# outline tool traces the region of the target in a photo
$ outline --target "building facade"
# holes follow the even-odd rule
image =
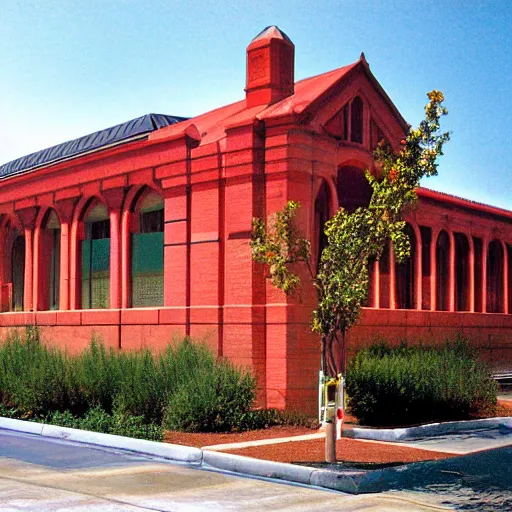
[[[65,347],[69,352],[81,351],[95,335],[107,345],[121,349],[148,347],[157,352],[176,337],[190,336],[205,339],[219,355],[253,368],[261,387],[260,402],[268,407],[297,407],[315,409],[320,351],[319,339],[309,331],[314,294],[305,282],[301,300],[285,296],[269,284],[264,267],[253,262],[249,246],[252,219],[279,210],[291,199],[301,202],[298,224],[312,241],[313,261],[317,261],[324,222],[341,206],[350,209],[366,203],[370,196],[363,169],[376,172],[372,154],[380,138],[397,145],[409,127],[373,75],[363,55],[351,65],[295,83],[294,78],[294,44],[277,27],[267,27],[247,48],[246,99],[190,119],[151,114],[0,166],[0,336],[4,338],[14,328],[37,324],[45,341]],[[420,188],[418,205],[406,215],[413,251],[407,264],[396,265],[391,251],[372,266],[370,295],[361,320],[348,335],[348,355],[379,337],[397,343],[403,339],[437,342],[463,334],[497,370],[511,368],[512,352],[512,212]]]

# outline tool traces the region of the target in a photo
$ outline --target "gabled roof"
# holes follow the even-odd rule
[[[83,154],[128,142],[137,138],[141,138],[154,131],[173,124],[186,120],[186,118],[159,114],[148,114],[138,118],[57,145],[22,157],[0,166],[0,179],[30,171],[39,167],[76,157]]]
[[[259,105],[247,109],[245,100],[236,102],[189,119],[186,123],[195,125],[201,135],[201,145],[208,144],[225,138],[225,128],[256,120],[264,121],[272,118],[303,115],[314,108],[317,103],[321,101],[324,96],[334,89],[342,86],[344,81],[358,68],[362,69],[365,74],[394,114],[405,132],[408,125],[369,69],[367,62],[363,56],[357,61],[348,65],[319,75],[301,80],[295,83],[293,94],[271,105]],[[183,128],[170,126],[159,132],[159,137],[171,136]]]
[[[257,120],[264,120],[279,117],[306,115],[332,91],[343,86],[344,81],[358,69],[362,70],[395,115],[399,123],[406,129],[407,124],[371,72],[365,59],[362,54],[360,59],[351,64],[316,76],[301,80],[295,83],[294,94],[271,105],[259,105],[247,109],[245,100],[239,101],[189,119],[181,117],[157,114],[149,114],[127,122],[26,156],[0,166],[0,179],[46,166],[91,152],[100,150],[139,138],[147,137],[154,140],[171,137],[191,125],[195,126],[201,136],[200,144],[203,145],[221,140],[225,137],[227,127]],[[267,32],[266,28],[256,39]]]

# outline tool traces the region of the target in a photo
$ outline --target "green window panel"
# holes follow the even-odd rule
[[[109,307],[110,285],[110,239],[104,238],[105,239],[85,240],[82,243],[82,307],[88,309],[100,309]]]
[[[132,307],[163,306],[164,277],[164,236],[163,232],[155,232],[151,233],[132,233]]]

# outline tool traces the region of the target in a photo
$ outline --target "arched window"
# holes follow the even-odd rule
[[[415,287],[416,263],[416,245],[417,241],[415,233],[412,227],[408,223],[405,229],[410,241],[410,256],[404,263],[396,263],[396,307],[399,309],[413,309],[415,306]]]
[[[483,250],[483,242],[481,238],[473,237],[474,266],[474,308],[475,312],[482,312],[483,308],[483,291],[482,287],[483,277],[483,266],[482,262]]]
[[[108,308],[110,303],[110,224],[108,212],[106,206],[96,200],[91,200],[83,211],[83,238],[81,246],[81,301],[83,309],[99,309]]]
[[[352,101],[351,106],[351,141],[362,144],[363,142],[363,103],[360,97],[356,96]]]
[[[13,242],[12,249],[11,267],[12,287],[12,311],[24,311],[24,292],[25,270],[25,239],[23,234],[17,234]]]
[[[422,257],[422,266],[421,270],[422,276],[422,302],[421,309],[426,310],[430,310],[431,304],[431,254],[432,232],[431,228],[427,226],[420,226],[421,245]]]
[[[40,272],[38,290],[38,309],[43,310],[54,309],[58,309],[59,305],[60,258],[60,222],[56,213],[53,209],[49,209],[45,215],[42,223],[41,238],[41,249],[39,257],[39,266]]]
[[[133,213],[131,220],[131,307],[163,306],[164,297],[164,204],[162,196],[149,188],[145,188],[135,198],[133,204]]]
[[[344,208],[351,213],[359,207],[367,207],[370,202],[372,194],[372,189],[366,178],[362,169],[352,166],[344,166],[339,168],[337,179],[337,191],[339,206]]]
[[[316,244],[315,251],[317,263],[317,269],[320,262],[320,258],[323,250],[327,244],[327,238],[325,234],[325,224],[329,218],[329,192],[327,184],[324,181],[321,186],[315,201],[315,227],[314,225],[315,232]]]
[[[469,263],[469,243],[467,238],[464,234],[458,233],[454,233],[455,249],[455,286],[456,300],[455,309],[458,311],[469,311],[469,274],[470,270]]]
[[[379,261],[379,279],[380,303],[378,306],[381,308],[390,308],[390,245],[386,244]]]
[[[508,314],[512,314],[512,246],[508,244],[507,243],[507,247],[508,269]]]
[[[449,308],[449,262],[450,240],[446,231],[441,231],[438,236],[436,246],[436,309],[440,311],[447,311]]]
[[[502,243],[498,240],[493,240],[488,246],[487,269],[487,312],[492,313],[501,313],[505,310],[503,308],[504,300],[504,257]]]

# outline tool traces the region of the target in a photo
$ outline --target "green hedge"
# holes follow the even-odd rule
[[[108,348],[93,339],[90,347],[77,356],[72,357],[61,351],[40,343],[38,330],[30,327],[24,336],[15,334],[0,346],[0,407],[18,417],[29,419],[35,418],[71,422],[75,425],[102,425],[114,432],[119,418],[137,422],[132,430],[143,431],[141,425],[152,425],[159,428],[165,415],[165,427],[188,431],[225,431],[244,428],[255,398],[256,382],[250,373],[216,357],[206,345],[186,339],[169,345],[161,354],[155,356],[148,350],[125,352]]]
[[[391,348],[384,343],[377,344],[359,352],[349,364],[347,370],[346,387],[352,412],[362,424],[384,426],[413,424],[434,421],[461,420],[468,419],[484,412],[491,412],[496,404],[497,386],[487,366],[477,361],[475,354],[462,339],[438,348],[402,345],[396,348]]]

